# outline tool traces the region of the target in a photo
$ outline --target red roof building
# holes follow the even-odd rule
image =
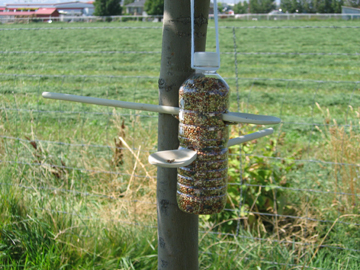
[[[59,17],[59,13],[57,9],[55,8],[42,8],[38,9],[38,10],[34,12],[34,15],[37,17]]]
[[[19,12],[9,11],[3,11],[5,12],[0,12],[0,16],[13,16],[11,17],[20,16],[18,17],[23,16],[29,16],[29,17],[33,16],[35,12],[33,11],[27,12],[27,11],[22,12],[18,11]]]
[[[88,16],[92,16],[94,9],[94,5],[90,2],[88,3],[76,1],[77,2],[72,2],[50,3],[34,3],[10,4],[6,4],[0,8],[4,7],[6,11],[13,12],[31,11],[35,11],[42,8],[50,9],[52,8],[56,8],[60,14],[76,16],[82,16],[80,15]]]
[[[8,11],[0,12],[0,16],[8,16],[13,18],[30,17],[51,17],[56,18],[54,17],[59,17],[60,14],[56,8],[41,8],[35,11]]]

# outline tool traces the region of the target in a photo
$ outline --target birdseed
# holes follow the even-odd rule
[[[181,210],[188,213],[197,214],[211,214],[220,212],[224,209],[226,202],[226,193],[228,164],[227,145],[229,137],[228,125],[222,119],[222,114],[227,112],[229,104],[229,88],[225,81],[220,77],[206,77],[201,74],[196,74],[184,82],[179,91],[179,105],[180,109],[179,116],[179,134],[180,148],[187,148],[197,151],[197,159],[191,164],[185,167],[178,168],[177,199],[178,205]]]

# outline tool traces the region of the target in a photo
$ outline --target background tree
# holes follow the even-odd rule
[[[126,14],[126,5],[130,4],[134,2],[134,0],[123,0],[121,3],[122,7],[124,11],[123,14]]]
[[[316,9],[314,4],[314,0],[303,0],[301,1],[303,12],[304,13],[316,13]]]
[[[240,2],[234,5],[234,9],[233,9],[235,14],[243,14],[248,13],[248,11],[249,5],[247,1],[243,1],[245,2]]]
[[[281,9],[285,12],[294,13],[296,12],[301,13],[341,13],[341,6],[345,4],[343,0],[281,0],[281,4],[280,5]],[[360,1],[360,0],[350,0],[353,1]]]
[[[144,10],[148,13],[146,14],[153,15],[163,15],[164,9],[164,0],[146,0],[144,7]]]
[[[224,8],[224,4],[220,2],[218,2],[217,5],[218,13],[222,13]]]
[[[130,4],[134,2],[134,0],[123,0],[122,2],[122,6],[127,6],[125,5]]]
[[[318,13],[334,13],[333,9],[331,4],[332,0],[313,0],[315,11]]]
[[[282,0],[280,4],[280,8],[281,8],[283,12],[294,13],[302,13],[303,11],[303,7],[302,2],[301,2],[298,0]]]
[[[344,5],[344,1],[342,0],[332,0],[331,3],[332,8],[334,13],[342,13],[342,8],[340,8]]]
[[[346,0],[345,3],[346,6],[354,7],[356,8],[360,8],[360,0]]]
[[[121,15],[122,11],[122,7],[120,5],[120,1],[118,0],[95,0],[94,5],[95,8],[94,13],[95,16],[108,16]]]
[[[251,0],[249,1],[250,7],[250,12],[253,13],[257,14],[258,13],[268,13],[273,10],[274,10],[276,6],[274,0]]]

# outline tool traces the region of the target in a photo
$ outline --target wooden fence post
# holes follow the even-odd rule
[[[157,178],[158,251],[158,269],[165,270],[198,270],[198,216],[182,212],[177,206],[176,197],[176,192],[177,170],[173,169],[158,167]],[[178,106],[178,92],[180,86],[193,71],[190,69],[190,55],[191,49],[190,42],[191,38],[190,7],[190,1],[183,1],[165,0],[164,7],[163,32],[161,67],[160,77],[158,82],[159,92],[159,104],[169,106]],[[159,114],[158,129],[158,150],[166,150],[175,149],[179,146],[178,137],[178,120],[172,116],[167,114]],[[204,51],[205,49],[209,7],[209,0],[195,0],[195,23],[196,43],[195,47],[197,51]]]

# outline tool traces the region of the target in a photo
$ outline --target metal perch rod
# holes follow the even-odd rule
[[[266,136],[272,134],[274,130],[272,129],[274,128],[269,128],[249,134],[245,135],[235,138],[229,140],[227,144],[227,147],[230,147],[239,144],[249,141],[250,141]]]
[[[177,107],[166,106],[138,103],[104,99],[100,98],[89,97],[66,94],[55,93],[51,92],[43,92],[42,95],[44,98],[77,102],[91,104],[114,107],[148,111],[167,114],[179,115],[179,108]],[[280,123],[281,120],[279,118],[271,116],[257,115],[252,114],[240,113],[229,112],[222,115],[224,121],[230,122],[245,123],[257,124],[261,125],[276,124]]]

